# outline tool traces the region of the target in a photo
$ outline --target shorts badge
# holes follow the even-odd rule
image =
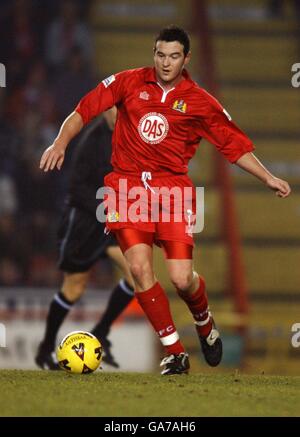
[[[119,213],[117,211],[113,211],[113,212],[108,213],[108,222],[112,223],[113,222],[118,222],[119,220]]]

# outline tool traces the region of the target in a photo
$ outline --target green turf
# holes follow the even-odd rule
[[[123,373],[104,373],[100,371],[89,375],[70,375],[63,372],[0,370],[0,416],[147,416],[175,416],[179,417],[190,416],[298,416],[300,411],[300,377],[267,376],[263,375],[255,376],[237,374],[227,375],[206,375],[196,374],[167,377],[151,374]]]

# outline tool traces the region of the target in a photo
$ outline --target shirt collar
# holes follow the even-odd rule
[[[187,70],[183,68],[183,79],[177,84],[175,88],[177,89],[184,90],[191,88],[193,86],[193,82]],[[145,82],[148,83],[157,83],[155,68],[154,67],[152,68],[148,68],[145,73]]]

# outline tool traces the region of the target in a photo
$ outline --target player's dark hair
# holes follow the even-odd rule
[[[162,29],[161,29],[155,40],[154,50],[155,52],[157,42],[159,41],[163,41],[170,42],[177,41],[183,45],[184,49],[184,56],[185,56],[189,53],[190,49],[190,39],[188,33],[183,29],[174,25],[171,25],[167,27]]]

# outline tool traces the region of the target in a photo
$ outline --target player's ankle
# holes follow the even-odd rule
[[[174,344],[167,346],[165,346],[166,355],[177,355],[183,352],[185,352],[184,348],[180,340],[179,340],[174,343]]]
[[[213,327],[213,324],[211,319],[204,325],[198,325],[198,323],[195,323],[197,332],[200,337],[206,338],[210,333]]]

